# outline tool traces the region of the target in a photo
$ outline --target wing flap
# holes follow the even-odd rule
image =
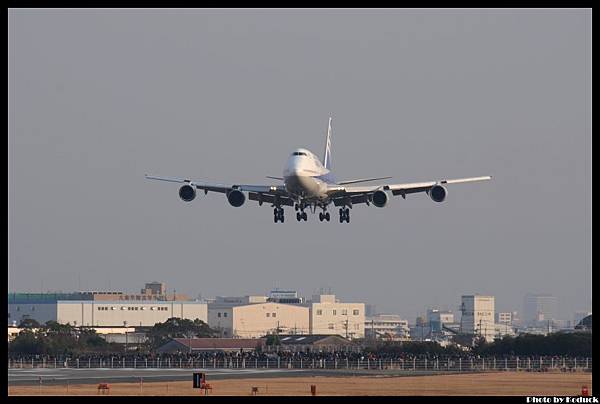
[[[282,196],[268,194],[253,192],[249,192],[248,197],[251,200],[257,201],[260,203],[264,203],[275,204],[278,199],[279,204],[287,206],[293,206],[294,202],[292,199]]]

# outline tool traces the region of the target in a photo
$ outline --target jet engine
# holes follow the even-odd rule
[[[196,191],[194,187],[190,185],[183,185],[179,190],[179,195],[182,200],[188,202],[192,201],[196,196]]]
[[[230,191],[227,194],[227,198],[230,204],[235,207],[239,207],[243,205],[245,202],[245,198],[246,200],[244,193],[238,190],[235,189]]]
[[[442,202],[446,199],[447,193],[447,192],[446,188],[440,185],[434,185],[428,192],[429,195],[432,200],[436,202]]]
[[[372,198],[372,202],[376,207],[380,208],[385,207],[388,201],[388,197],[387,193],[381,190],[378,190],[373,193]]]

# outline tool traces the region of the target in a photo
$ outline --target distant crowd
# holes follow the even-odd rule
[[[30,361],[51,363],[55,361],[64,362],[64,360],[85,362],[92,361],[114,362],[118,363],[123,360],[129,362],[134,360],[144,362],[144,361],[166,363],[179,363],[180,359],[184,363],[202,361],[208,362],[216,360],[220,362],[224,360],[243,361],[267,361],[278,360],[283,363],[299,361],[309,362],[313,360],[338,361],[377,361],[381,360],[385,362],[394,361],[421,361],[426,360],[430,361],[463,360],[482,360],[481,356],[466,352],[460,354],[446,355],[426,354],[359,352],[342,351],[330,352],[270,352],[248,351],[232,351],[228,352],[217,351],[213,352],[197,352],[191,353],[187,352],[165,353],[138,353],[140,352],[102,354],[94,353],[75,355],[19,355],[9,353],[8,359],[12,361]],[[562,356],[518,356],[519,360],[539,361],[541,359],[546,362],[563,360]],[[504,356],[494,356],[498,360],[507,360],[512,361],[518,358],[514,355],[506,355]],[[577,358],[577,359],[585,362],[586,358]]]

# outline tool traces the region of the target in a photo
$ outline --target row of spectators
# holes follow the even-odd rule
[[[421,361],[426,360],[431,361],[464,360],[462,361],[489,359],[516,361],[518,357],[512,355],[481,358],[481,356],[466,353],[459,355],[412,354],[400,353],[396,354],[384,353],[368,353],[337,351],[339,352],[270,352],[248,351],[211,351],[209,352],[201,352],[151,353],[143,354],[138,352],[110,354],[101,354],[93,353],[74,356],[59,355],[55,356],[49,355],[23,355],[9,354],[8,360],[17,361],[54,362],[55,359],[61,362],[67,360],[72,361],[89,362],[87,361],[119,362],[124,359],[128,362],[134,360],[166,363],[170,361],[178,364],[180,360],[186,363],[193,361],[209,361],[238,360],[255,361],[278,360],[285,363],[291,361],[302,361],[306,362],[314,360],[339,361],[376,361],[381,360],[386,362],[393,361]],[[519,361],[552,362],[558,363],[564,359],[571,361],[575,359],[585,362],[586,358],[567,358],[559,356],[518,356]]]

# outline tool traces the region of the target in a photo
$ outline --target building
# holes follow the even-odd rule
[[[336,299],[334,294],[322,295],[313,295],[311,300],[307,302],[310,317],[309,322],[309,333],[313,335],[339,335],[349,339],[364,338],[365,334],[365,303],[343,303]]]
[[[515,336],[516,334],[514,328],[508,323],[496,323],[494,326],[495,334],[495,338],[502,338],[506,336]]]
[[[592,314],[589,314],[589,315],[582,319],[574,328],[574,329],[582,331],[592,331]]]
[[[285,290],[280,290],[276,289],[271,291],[266,301],[281,303],[290,304],[301,304],[304,300],[300,297],[298,297],[297,291]]]
[[[512,323],[512,312],[498,312],[500,313],[496,313],[496,323],[501,324],[506,324],[511,325]]]
[[[581,320],[582,320],[586,317],[592,314],[592,312],[586,311],[576,311],[574,314],[573,319],[573,323],[572,321],[573,327],[574,327],[579,324]]]
[[[238,298],[228,298],[220,297],[213,303],[208,304],[208,326],[218,331],[221,337],[252,338],[258,338],[270,334],[309,334],[309,311],[307,307],[282,303],[268,302],[266,297],[245,296]]]
[[[454,323],[454,313],[450,311],[441,311],[438,309],[427,309],[427,322],[431,328],[431,332],[438,333],[442,331],[442,325],[447,324]]]
[[[372,304],[365,304],[365,316],[368,317],[372,317],[377,315],[378,314],[377,311],[376,306]]]
[[[155,282],[146,283],[144,288],[141,290],[141,294],[146,295],[165,295],[167,294],[166,290],[166,286],[165,283],[158,282],[154,281]]]
[[[484,337],[487,342],[492,342],[496,334],[495,329],[495,300],[494,296],[485,296],[477,295],[463,295],[461,306],[461,324],[460,329],[463,334],[479,335]]]
[[[260,348],[264,348],[265,344],[265,339],[261,338],[255,339],[229,338],[175,338],[156,350],[158,353],[195,352],[234,352],[253,351]]]
[[[307,352],[325,352],[348,351],[358,351],[361,347],[338,335],[290,335],[280,338],[278,345],[270,346],[266,346],[267,351]]]
[[[557,318],[557,299],[555,296],[548,294],[528,294],[524,297],[523,314],[524,325],[536,327],[542,326]]]
[[[33,319],[42,324],[50,321],[77,326],[97,327],[150,326],[160,322],[165,322],[168,318],[177,317],[192,320],[198,319],[207,323],[208,317],[207,304],[194,301],[128,300],[113,300],[93,299],[94,294],[83,294],[89,299],[82,299],[82,293],[60,294],[9,294],[8,301],[8,316],[9,324],[14,323],[18,324],[25,319]]]
[[[410,331],[407,320],[403,320],[399,315],[391,314],[379,314],[371,317],[366,317],[365,324],[365,338],[372,339],[379,339],[393,341],[410,340]]]

